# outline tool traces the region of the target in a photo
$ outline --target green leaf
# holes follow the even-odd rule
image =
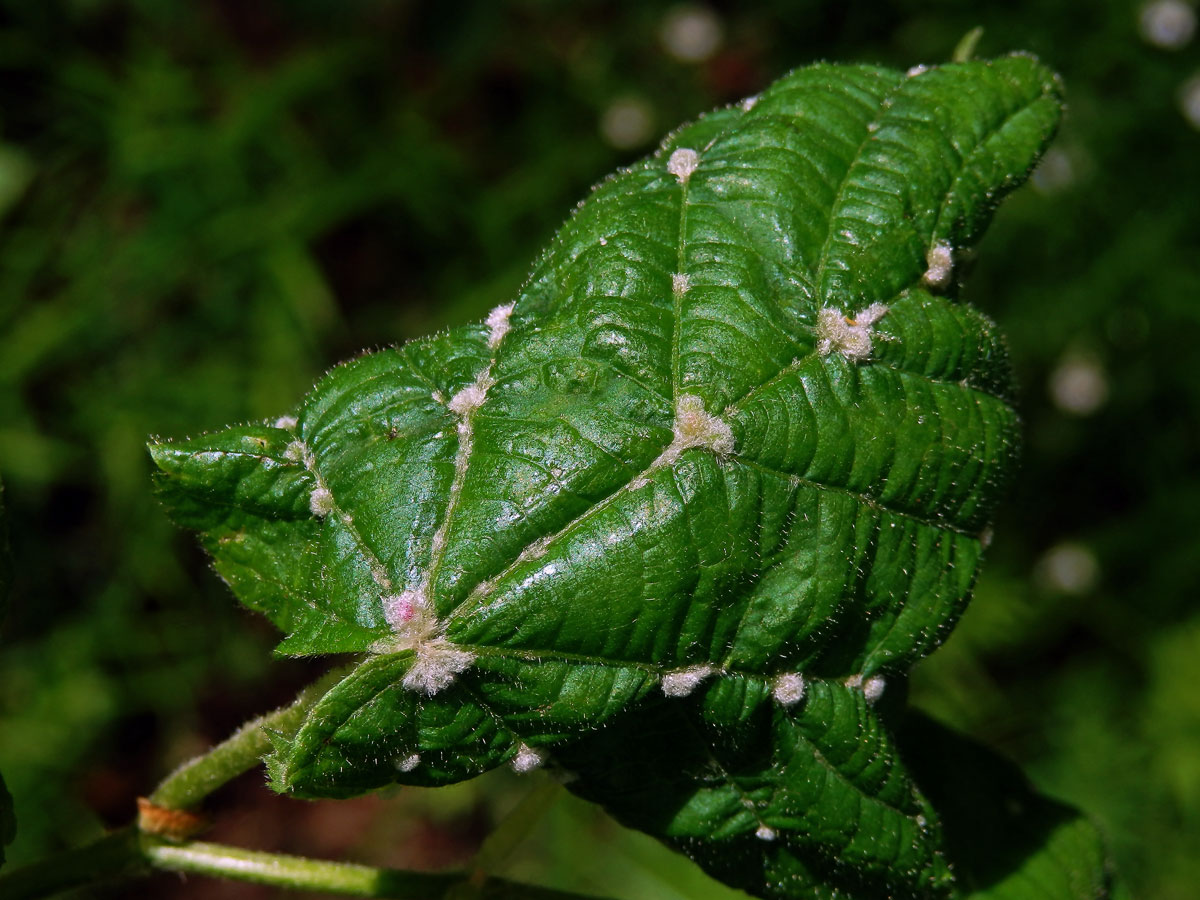
[[[723,706],[731,701],[729,685],[716,684],[699,699],[656,702],[625,718],[588,741],[577,742],[555,755],[573,773],[567,787],[585,798],[602,804],[622,822],[651,834],[688,854],[720,880],[760,897],[848,897],[948,896],[953,889],[951,869],[941,849],[942,833],[935,810],[918,791],[891,738],[861,692],[835,683],[810,684],[803,704],[763,703],[733,727]],[[770,695],[766,686],[743,685],[743,690]]]
[[[1105,900],[1121,891],[1108,864],[1103,839],[1094,825],[1076,810],[1036,793],[1016,766],[981,745],[952,732],[925,716],[913,715],[904,724],[901,736],[906,756],[917,777],[944,818],[949,853],[955,861],[960,885],[968,900]]]
[[[292,434],[277,428],[239,427],[195,441],[153,445],[152,455],[159,468],[160,494],[180,524],[198,529],[221,574],[245,605],[267,615],[282,631],[319,635],[320,653],[362,649],[377,634],[381,619],[378,609],[350,609],[340,594],[343,581],[365,565],[346,544],[346,529],[332,536],[312,514],[309,503],[316,482],[300,457],[289,456]]]
[[[991,322],[956,299],[961,256],[981,235],[997,202],[1025,178],[1056,128],[1062,108],[1056,78],[1030,56],[901,71],[821,64],[795,71],[756,97],[677,130],[655,154],[601,184],[562,228],[515,302],[495,309],[487,321],[358,358],[329,372],[291,417],[152,448],[161,492],[176,521],[200,531],[219,571],[246,605],[265,613],[286,633],[280,654],[365,653],[364,662],[324,697],[294,736],[277,736],[269,765],[275,788],[306,796],[345,796],[394,782],[443,785],[508,762],[521,772],[548,760],[575,771],[578,791],[690,854],[724,879],[761,896],[944,896],[954,890],[937,818],[906,769],[873,702],[944,638],[966,605],[981,555],[981,536],[1013,469],[1018,430],[1004,345]]]

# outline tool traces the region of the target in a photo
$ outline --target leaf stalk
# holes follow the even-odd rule
[[[472,896],[485,900],[592,900],[583,895],[483,876],[482,872],[421,873],[256,851],[202,841],[173,841],[131,825],[78,848],[0,874],[0,896],[8,900],[36,900],[85,886],[146,876],[156,870],[199,874],[296,890],[315,891],[339,896],[425,900],[440,898],[469,883]],[[148,804],[165,810],[187,810],[234,778],[255,767],[271,748],[268,731],[293,733],[328,687],[346,675],[345,670],[334,671],[313,683],[288,706],[245,723],[227,739],[179,768],[165,779],[148,798]],[[536,802],[522,804],[535,819],[553,793],[535,792]]]
[[[173,843],[129,827],[81,847],[0,875],[0,895],[7,900],[39,900],[67,890],[95,884],[145,876],[156,870],[198,874],[289,889],[319,892],[337,896],[413,900],[437,900],[469,879],[467,872],[421,873],[243,849],[226,845],[196,841]],[[481,884],[479,896],[485,900],[596,900],[586,895],[491,878]]]

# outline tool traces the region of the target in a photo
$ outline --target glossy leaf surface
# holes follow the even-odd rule
[[[985,528],[1013,468],[1017,436],[1005,349],[991,322],[955,298],[959,264],[1002,196],[1023,181],[1056,128],[1062,106],[1055,78],[1031,57],[1018,56],[909,71],[823,64],[798,70],[747,102],[710,114],[670,135],[659,152],[599,185],[557,235],[515,302],[495,309],[487,321],[362,357],[332,370],[290,417],[152,448],[163,496],[177,521],[200,531],[219,571],[245,605],[263,612],[287,634],[281,654],[365,653],[364,662],[320,702],[296,735],[278,736],[270,767],[276,788],[305,796],[345,796],[390,783],[447,784],[507,762],[522,772],[550,759],[578,774],[575,789],[691,855],[723,879],[761,896],[946,896],[955,891],[938,821],[872,705],[888,684],[944,639],[970,597]]]

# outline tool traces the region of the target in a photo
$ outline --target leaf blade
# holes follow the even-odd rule
[[[601,804],[626,824],[649,833],[692,856],[713,875],[758,897],[821,896],[949,896],[951,873],[939,850],[940,830],[935,813],[913,785],[897,752],[861,693],[835,683],[815,683],[803,705],[783,707],[769,703],[769,686],[757,685],[761,704],[731,732],[723,706],[731,701],[727,686],[715,686],[703,700],[692,704],[662,703],[625,719],[596,739],[603,749],[568,748],[558,754],[578,777],[567,784],[572,791]],[[879,741],[846,740],[865,730]],[[700,740],[682,741],[691,731],[704,735]]]
[[[912,714],[900,727],[900,740],[915,775],[936,802],[946,824],[948,848],[957,864],[962,889],[968,900],[1101,900],[1116,895],[1120,888],[1108,862],[1103,839],[1095,825],[1076,809],[1037,793],[1016,766],[993,751],[920,714]]]
[[[956,301],[956,254],[979,238],[997,201],[1025,178],[1056,126],[1061,104],[1056,77],[1028,56],[902,73],[876,67],[821,65],[795,71],[755,99],[683,126],[653,155],[601,184],[562,228],[514,303],[496,308],[486,322],[356,359],[327,374],[292,417],[154,450],[164,496],[178,519],[203,531],[218,568],[241,598],[289,632],[280,653],[366,652],[365,662],[324,697],[294,736],[279,736],[269,765],[276,788],[307,796],[345,796],[394,782],[442,785],[508,762],[523,772],[551,754],[582,772],[580,790],[759,896],[945,896],[953,890],[936,819],[871,705],[884,685],[940,644],[967,602],[979,563],[982,533],[1008,479],[1019,442],[1006,353],[992,323]],[[604,766],[624,746],[661,777],[644,781],[642,801],[623,808],[616,775]],[[662,821],[645,798],[674,777],[678,817]],[[702,767],[716,761],[733,768],[707,785]],[[267,448],[250,460],[233,454],[249,439]],[[672,752],[697,753],[691,770],[674,766]]]

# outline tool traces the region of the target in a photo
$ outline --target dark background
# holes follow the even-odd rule
[[[286,411],[324,369],[353,353],[468,320],[514,295],[535,254],[593,181],[653,148],[660,134],[704,109],[749,95],[792,67],[817,59],[909,65],[946,59],[964,31],[984,25],[981,56],[1029,48],[1064,74],[1070,107],[1064,130],[1039,172],[999,213],[965,293],[1007,330],[1020,381],[1027,440],[1019,486],[1003,510],[975,602],[953,639],[914,675],[913,701],[1019,760],[1042,790],[1083,807],[1100,823],[1136,895],[1192,899],[1200,880],[1200,556],[1196,525],[1200,496],[1200,43],[1185,27],[1197,11],[1183,0],[1160,2],[780,2],[678,6],[584,2],[200,2],[0,0],[0,466],[10,507],[18,583],[0,647],[0,767],[15,797],[20,828],[11,856],[19,862],[130,818],[134,800],[172,766],[291,693],[317,670],[312,664],[271,661],[272,628],[238,609],[189,536],[172,528],[150,494],[147,436],[179,436]],[[524,787],[503,773],[442,792],[404,791],[343,803],[306,804],[270,796],[255,773],[220,795],[216,838],[258,847],[425,868],[461,862]],[[722,892],[647,840],[621,831],[578,802],[563,801],[516,860],[512,874],[633,898],[720,897]],[[260,889],[162,877],[138,896],[265,897]]]

